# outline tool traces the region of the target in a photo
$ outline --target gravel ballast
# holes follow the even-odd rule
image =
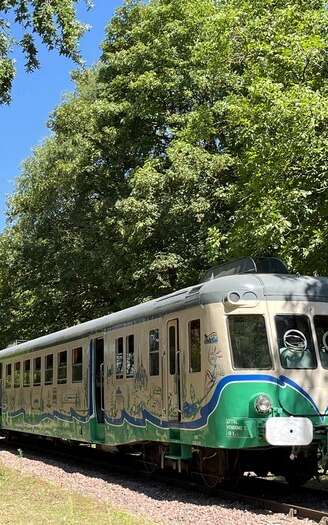
[[[129,479],[125,476],[101,474],[87,467],[66,464],[62,459],[57,461],[47,458],[43,461],[32,456],[26,457],[4,450],[0,450],[0,460],[2,464],[26,474],[37,476],[55,483],[68,490],[76,491],[110,504],[115,507],[143,517],[160,524],[229,525],[239,524],[266,525],[309,525],[315,523],[309,520],[302,520],[264,511],[255,511],[240,503],[225,502],[217,498],[207,496],[192,490],[173,487],[146,479],[146,481]]]

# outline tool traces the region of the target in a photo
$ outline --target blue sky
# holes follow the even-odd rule
[[[40,51],[41,70],[27,75],[24,70],[24,59],[16,48],[13,54],[17,61],[17,74],[12,93],[12,103],[8,106],[0,106],[0,230],[4,228],[7,196],[15,190],[15,178],[19,175],[22,161],[30,155],[33,147],[41,143],[48,133],[46,124],[50,113],[60,102],[65,92],[72,91],[73,85],[70,79],[70,72],[76,67],[71,61],[60,56],[55,51],[49,52],[41,46]],[[83,38],[80,45],[81,52],[84,59],[89,66],[95,63],[100,55],[99,47],[103,39],[105,27],[113,14],[114,10],[123,3],[123,0],[94,0],[94,8],[88,12],[85,7],[85,3],[81,0],[79,7],[79,19],[92,26],[90,30]]]

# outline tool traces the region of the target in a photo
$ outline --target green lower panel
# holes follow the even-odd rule
[[[259,415],[255,408],[255,400],[262,393],[270,398],[273,408],[271,415],[284,416],[292,415],[294,410],[311,418],[313,424],[323,426],[328,424],[327,416],[319,416],[314,403],[302,389],[297,390],[294,385],[289,385],[276,378],[268,376],[228,376],[216,384],[204,404],[189,412],[191,416],[184,414],[182,423],[168,422],[155,416],[142,407],[139,416],[130,416],[129,411],[124,411],[115,420],[105,415],[106,424],[100,424],[94,419],[74,413],[73,409],[67,413],[43,414],[39,412],[28,414],[23,410],[13,413],[3,412],[2,419],[3,428],[43,435],[96,443],[104,443],[110,445],[117,445],[141,441],[170,442],[203,447],[236,449],[262,447],[266,445],[264,434],[266,417]],[[286,410],[282,410],[282,403]]]

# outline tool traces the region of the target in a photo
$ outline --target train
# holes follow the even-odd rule
[[[149,469],[174,469],[178,472],[198,472],[209,487],[238,482],[247,471],[265,477],[269,472],[284,477],[292,485],[300,486],[328,465],[328,277],[291,275],[282,261],[273,257],[244,257],[209,270],[199,283],[147,302],[28,341],[15,344],[0,351],[1,404],[0,429],[4,437],[19,433],[86,444],[139,456]]]

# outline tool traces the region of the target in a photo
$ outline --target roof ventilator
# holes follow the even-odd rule
[[[233,260],[209,269],[206,273],[203,279],[203,283],[219,277],[242,274],[252,273],[267,274],[288,274],[289,272],[285,263],[276,257],[259,257],[257,258],[246,257]]]

